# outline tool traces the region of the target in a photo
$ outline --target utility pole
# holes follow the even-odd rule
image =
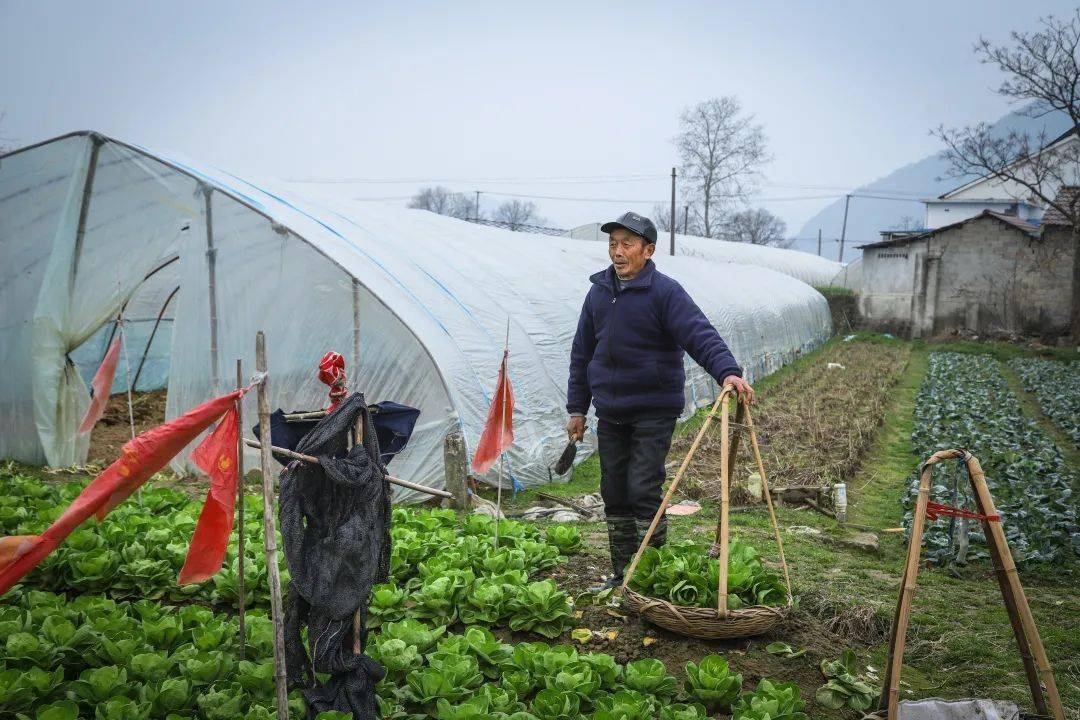
[[[688,218],[689,204],[685,204],[684,207],[683,231],[684,235],[688,233]]]
[[[477,221],[479,220],[479,207],[480,191],[476,189],[475,194],[476,199],[475,201],[474,220]]]
[[[822,247],[822,231],[819,227],[818,233],[817,246],[817,255],[821,257]]]
[[[844,216],[840,241],[838,262],[842,262],[843,258],[845,240],[846,236],[846,226],[848,217],[849,201],[850,203],[851,194],[847,194],[845,197],[845,205]]]
[[[670,221],[670,252],[671,256],[675,256],[675,242],[676,220],[676,168],[673,166],[671,176],[671,198]]]

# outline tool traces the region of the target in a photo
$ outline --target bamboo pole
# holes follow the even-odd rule
[[[729,540],[730,531],[729,526],[729,474],[730,470],[729,465],[731,459],[728,455],[729,433],[729,392],[722,392],[720,396],[722,401],[721,408],[721,487],[719,529],[720,541],[718,584],[718,613],[722,618],[727,615]]]
[[[762,484],[763,494],[765,498],[778,547],[779,556],[784,574],[785,583],[787,587],[789,604],[793,602],[792,588],[781,535],[767,479],[752,417],[747,407],[745,413],[748,426],[751,445]],[[745,407],[744,403],[740,403],[740,407]]]
[[[287,684],[284,651],[284,636],[281,587],[278,563],[278,551],[276,539],[275,504],[274,500],[275,490],[272,469],[270,413],[269,409],[267,364],[264,332],[258,331],[256,342],[256,368],[262,375],[257,390],[260,433],[268,441],[261,446],[261,464],[263,479],[264,544],[266,555],[268,580],[270,588],[272,621],[274,630],[274,654],[277,713],[279,720],[289,720],[287,701]]]
[[[999,519],[981,521],[988,540],[998,579],[1014,631],[1018,631],[1015,619],[1019,620],[1020,632],[1014,632],[1027,671],[1031,659],[1024,646],[1029,646],[1032,653],[1055,720],[1064,720],[1065,716],[1052,670],[1032,615]],[[997,511],[985,481],[985,476],[977,459],[967,452],[965,458],[979,513],[992,517],[997,516]],[[1037,680],[1028,671],[1028,678],[1034,702],[1039,713],[1045,715],[1046,709],[1042,689]]]
[[[727,461],[729,472],[734,468],[738,449],[742,433],[741,428],[746,410],[744,403],[737,402],[736,411],[736,416],[734,422],[737,427],[733,437],[731,438],[729,450],[727,456]],[[720,544],[721,529],[721,524],[718,518],[713,548],[710,554],[717,552]]]
[[[931,483],[933,465],[953,451],[940,451],[925,462],[920,478],[917,502],[913,517],[911,537],[896,614],[889,654],[886,679],[887,705],[887,720],[894,720],[898,719],[899,688],[902,659],[913,597],[916,585],[918,564],[921,552],[922,540]]]
[[[320,419],[324,418],[329,414],[324,410],[319,410],[318,411],[291,413],[283,414],[283,419],[288,422],[295,421],[303,421]]]
[[[386,481],[398,486],[442,498],[453,498],[451,494],[443,490],[428,487],[388,475]],[[272,446],[270,452],[306,462],[320,464],[317,457],[299,453],[283,448]],[[263,446],[257,439],[243,438],[244,444],[252,448],[259,449]]]
[[[715,417],[716,411],[728,394],[728,390],[724,389],[714,403],[703,424],[663,498],[659,507],[637,551],[625,573],[623,582],[619,589],[617,594],[621,594],[626,588],[634,572],[643,552],[665,512],[675,491],[699,446],[708,431]]]
[[[244,473],[244,446],[242,438],[243,420],[242,397],[238,397],[236,402],[237,412],[237,422],[241,430],[237,447],[237,459],[238,481],[237,485],[238,545],[238,590],[239,596],[238,613],[239,659],[244,660],[246,652],[246,625],[245,621],[246,607],[245,558],[246,536],[244,498],[245,500]],[[236,362],[236,386],[238,391],[243,387],[242,366],[242,361],[238,358]]]

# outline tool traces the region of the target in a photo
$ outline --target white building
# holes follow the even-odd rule
[[[964,184],[936,198],[924,200],[926,211],[923,231],[940,228],[973,218],[987,211],[1016,218],[1021,221],[1038,225],[1045,210],[1043,203],[1031,193],[1029,189],[1016,182],[992,177],[981,177]],[[1047,144],[1042,152],[1059,152],[1080,141],[1072,129]],[[1048,188],[1055,193],[1057,188]]]

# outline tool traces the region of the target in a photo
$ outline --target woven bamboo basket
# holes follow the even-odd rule
[[[729,505],[730,469],[734,464],[739,443],[739,433],[730,439],[729,404],[734,391],[724,388],[711,409],[668,489],[654,518],[625,574],[619,592],[623,606],[650,622],[673,632],[700,639],[717,639],[746,637],[763,634],[781,623],[790,611],[793,604],[791,585],[778,524],[751,415],[745,402],[738,402],[735,424],[740,428],[745,420],[778,548],[779,557],[787,590],[787,603],[780,607],[756,605],[733,610],[728,608]],[[628,587],[640,559],[700,444],[719,413],[721,428],[721,486],[720,513],[713,550],[719,562],[718,604],[716,608],[681,606],[662,599],[645,596]]]

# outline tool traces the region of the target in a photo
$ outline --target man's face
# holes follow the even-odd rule
[[[648,243],[645,239],[630,232],[623,228],[616,228],[609,235],[609,256],[619,277],[625,280],[635,277],[655,251],[655,244]]]

